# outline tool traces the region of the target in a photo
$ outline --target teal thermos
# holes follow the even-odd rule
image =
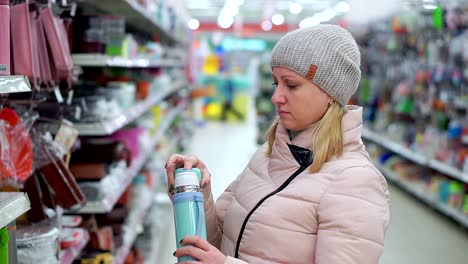
[[[201,173],[199,169],[194,168],[189,170],[177,169],[175,173],[175,190],[173,198],[174,216],[177,246],[178,250],[181,246],[180,241],[187,236],[198,236],[206,240],[206,229],[204,209],[204,196],[200,186],[201,178]],[[196,260],[188,256],[185,256],[178,258],[178,262],[180,262]]]

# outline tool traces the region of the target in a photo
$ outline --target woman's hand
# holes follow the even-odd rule
[[[203,188],[211,183],[211,176],[205,164],[195,156],[186,156],[178,154],[172,154],[169,158],[166,164],[166,169],[168,180],[169,194],[172,196],[174,189],[174,181],[175,183],[174,176],[175,170],[178,168],[183,168],[187,170],[193,168],[199,168],[202,174],[201,187]]]
[[[190,256],[195,259],[198,261],[181,262],[184,264],[223,264],[226,258],[217,248],[213,246],[207,241],[199,237],[195,236],[186,236],[181,243],[184,246],[174,252],[174,257]]]

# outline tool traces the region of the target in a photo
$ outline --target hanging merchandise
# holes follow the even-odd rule
[[[0,164],[0,186],[6,186],[19,187],[31,175],[33,162],[33,156],[31,139],[29,135],[29,129],[27,124],[10,108],[4,108],[0,110],[0,153],[2,162]]]
[[[36,54],[37,50],[33,48],[34,43],[32,30],[36,30],[31,21],[31,16],[34,15],[29,9],[30,0],[26,0],[25,2],[14,5],[11,8],[11,19],[10,23],[11,27],[11,43],[13,63],[13,73],[16,75],[24,75],[28,76],[35,89],[39,89],[38,80],[40,73],[36,71],[38,68],[36,62],[37,58]]]
[[[61,19],[53,14],[52,7],[49,1],[47,7],[41,10],[40,15],[42,19],[42,22],[48,43],[51,55],[50,63],[51,61],[52,74],[55,80],[64,80],[68,83],[68,87],[71,87],[73,63],[71,57],[71,53],[65,28],[64,23]]]
[[[5,75],[10,75],[11,71],[10,54],[10,13],[9,0],[0,0],[0,76]]]

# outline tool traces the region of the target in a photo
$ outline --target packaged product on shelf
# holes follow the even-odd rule
[[[10,186],[18,188],[23,184],[32,173],[33,165],[33,152],[31,139],[29,134],[30,126],[28,123],[32,124],[33,120],[29,121],[24,121],[11,108],[4,108],[0,110],[0,154],[2,162],[0,164],[0,187]]]
[[[16,239],[18,263],[21,264],[25,264],[36,263],[41,264],[58,263],[59,241],[59,230],[57,227],[44,225],[38,226],[19,226],[17,230],[17,235]]]
[[[7,40],[11,39],[10,38],[10,13],[9,0],[2,0],[0,3],[0,35]],[[0,76],[5,75],[10,75],[11,71],[10,54],[10,41],[2,41],[0,44]]]

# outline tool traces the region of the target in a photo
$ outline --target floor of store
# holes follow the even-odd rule
[[[468,231],[420,202],[397,187],[389,184],[392,197],[392,222],[387,235],[384,255],[380,264],[438,264],[442,263],[459,264],[465,263],[468,258]],[[241,124],[210,122],[195,131],[189,153],[200,157],[206,164],[213,176],[212,187],[214,196],[218,197],[228,185],[243,169],[256,149],[256,125],[254,116],[250,116],[246,123]],[[176,263],[176,259],[171,255],[175,249],[174,229],[173,223],[169,223],[167,237],[161,249],[160,260],[156,263]]]

